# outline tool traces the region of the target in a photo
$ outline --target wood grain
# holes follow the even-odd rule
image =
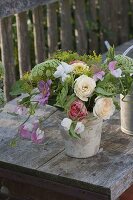
[[[7,16],[22,12],[27,10],[30,9],[37,7],[37,6],[46,4],[51,3],[56,1],[58,0],[19,0],[21,1],[15,0],[1,0],[0,3],[0,18],[3,18]]]
[[[119,116],[115,115],[113,119],[104,124],[102,140],[101,148],[104,150],[92,158],[84,159],[74,159],[69,157],[65,155],[65,151],[59,154],[45,165],[38,169],[40,171],[49,174],[46,176],[50,179],[53,179],[60,182],[78,187],[79,187],[100,193],[110,195],[111,200],[114,200],[120,196],[132,183],[133,163],[133,148],[132,150],[133,143],[132,138],[122,133],[120,129],[120,123]]]
[[[85,159],[76,159],[66,156],[60,130],[60,123],[63,117],[63,113],[48,105],[45,109],[45,116],[43,124],[45,135],[45,139],[44,144],[38,145],[32,143],[31,141],[18,138],[16,147],[10,147],[9,142],[17,135],[17,128],[22,118],[17,118],[12,116],[7,113],[8,108],[15,104],[15,100],[14,100],[8,104],[0,115],[0,168],[4,170],[6,168],[17,173],[22,173],[40,178],[43,180],[47,180],[51,182],[63,184],[64,186],[76,188],[82,191],[83,190],[88,191],[90,196],[93,193],[96,200],[96,194],[101,195],[101,199],[115,200],[127,189],[132,185],[133,175],[133,142],[132,137],[121,132],[120,127],[120,117],[118,112],[108,121],[104,122],[102,136],[101,148],[98,154],[93,157]],[[80,199],[87,199],[87,196],[83,196],[85,197]]]
[[[52,3],[54,4],[49,4],[47,7],[47,18],[48,34],[48,43],[49,55],[51,56],[58,48],[58,31],[57,26],[58,28],[57,21],[57,6],[58,4],[56,3]]]
[[[81,0],[75,0],[75,13],[76,27],[75,34],[76,38],[76,42],[77,50],[79,54],[83,54],[87,52],[87,39],[86,24],[85,6],[85,2],[84,0],[80,1]]]
[[[71,1],[69,0],[64,0],[60,1],[60,6],[61,22],[61,46],[62,50],[72,50],[73,48],[73,43],[72,38],[73,40],[72,31],[72,23],[71,8]]]
[[[11,88],[15,82],[16,77],[15,76],[14,56],[13,46],[13,42],[12,25],[12,17],[8,17],[1,20],[0,19],[1,41],[1,47],[2,61],[4,68],[4,92],[6,100],[7,101],[11,100],[12,98],[10,94]]]
[[[21,77],[28,71],[30,71],[31,67],[30,61],[30,57],[29,40],[28,33],[27,16],[27,12],[23,12],[18,14],[17,13],[16,18],[17,32],[18,48],[18,53],[19,65],[19,69],[20,77]]]
[[[33,9],[32,13],[33,19],[34,40],[34,44],[35,54],[36,64],[40,63],[44,61],[46,57],[45,40],[44,28],[43,24],[44,18],[43,7],[39,6],[39,7]]]

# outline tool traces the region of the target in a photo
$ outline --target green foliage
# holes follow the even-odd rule
[[[59,50],[61,51],[57,51],[53,56],[54,59],[58,59],[59,60],[67,63],[71,63],[72,61],[79,60],[84,62],[89,66],[93,65],[94,64],[101,64],[102,60],[102,59],[101,55],[96,55],[95,51],[94,53],[93,51],[93,55],[89,55],[85,54],[83,55],[79,55],[78,53],[70,51],[63,51]]]
[[[56,104],[54,105],[61,108],[65,108],[65,104],[67,99],[68,91],[68,86],[67,82],[65,82],[62,88],[60,93],[58,95],[56,99]]]
[[[0,80],[4,79],[3,78],[4,72],[4,68],[2,64],[2,62],[0,62]]]
[[[54,79],[53,74],[60,62],[59,61],[55,59],[50,59],[52,60],[48,60],[42,63],[36,65],[31,71],[30,78],[33,82],[37,82],[41,80],[46,80],[50,79],[52,80]]]
[[[12,88],[12,91],[9,93],[13,96],[21,95],[22,93],[26,93],[30,94],[32,92],[33,88],[32,84],[31,83],[24,80],[20,80],[22,79],[18,80]]]
[[[69,134],[72,138],[76,139],[80,139],[81,138],[80,134],[78,134],[75,132],[76,122],[73,121],[70,127]]]
[[[108,72],[109,73],[105,75],[107,76],[105,76],[103,81],[99,81],[97,85],[96,91],[97,93],[102,95],[103,96],[115,96],[113,95],[119,94],[121,87],[119,79],[115,78],[113,75]]]
[[[5,103],[3,90],[0,88],[0,106],[1,106]]]
[[[121,66],[121,69],[125,71],[123,72],[132,73],[133,73],[133,59],[127,56],[121,55],[117,55],[116,54],[115,59],[118,63],[119,66]]]
[[[30,106],[30,102],[31,96],[28,96],[24,97],[21,101],[17,102],[21,105],[25,105],[23,106],[28,107]]]
[[[115,56],[115,50],[114,46],[110,48],[107,53],[106,57],[106,61],[109,62],[113,60],[114,60]]]
[[[52,58],[55,59],[57,59],[64,62],[69,63],[75,60],[78,60],[79,56],[78,53],[77,53],[70,51],[62,51],[60,50],[58,51],[54,54]]]
[[[97,87],[95,91],[96,91],[97,94],[103,96],[108,96],[106,97],[110,96],[113,96],[114,94],[110,92],[109,92],[104,89],[100,87]]]

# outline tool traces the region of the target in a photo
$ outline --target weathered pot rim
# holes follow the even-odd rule
[[[90,119],[86,119],[82,121],[86,128],[87,127],[92,126],[96,124],[102,123],[104,121],[100,118],[94,118]]]
[[[128,97],[133,97],[133,94],[127,94],[125,97],[125,98]],[[124,95],[120,94],[120,98],[124,97]]]

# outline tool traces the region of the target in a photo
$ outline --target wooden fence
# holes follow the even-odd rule
[[[99,53],[105,52],[104,40],[108,40],[111,44],[115,44],[115,46],[128,40],[129,39],[133,38],[133,0],[62,0],[46,5],[39,6],[44,2],[40,0],[32,7],[36,7],[31,10],[20,12],[22,9],[16,10],[17,15],[13,15],[3,18],[0,9],[0,35],[1,57],[3,63],[5,67],[5,94],[8,101],[10,98],[9,92],[13,83],[15,82],[16,77],[21,76],[34,65],[43,61],[54,52],[58,49],[69,50],[77,50],[80,54],[89,53],[94,50]],[[9,15],[13,13],[11,10],[5,10],[6,14],[4,15]],[[32,8],[27,6],[25,10]],[[2,2],[9,1],[6,0]]]

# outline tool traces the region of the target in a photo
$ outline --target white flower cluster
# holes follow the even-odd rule
[[[69,73],[73,71],[73,70],[72,66],[64,62],[61,62],[59,66],[58,65],[56,72],[55,70],[54,77],[57,78],[61,78],[62,80],[63,83],[66,79],[67,78],[69,77]]]

